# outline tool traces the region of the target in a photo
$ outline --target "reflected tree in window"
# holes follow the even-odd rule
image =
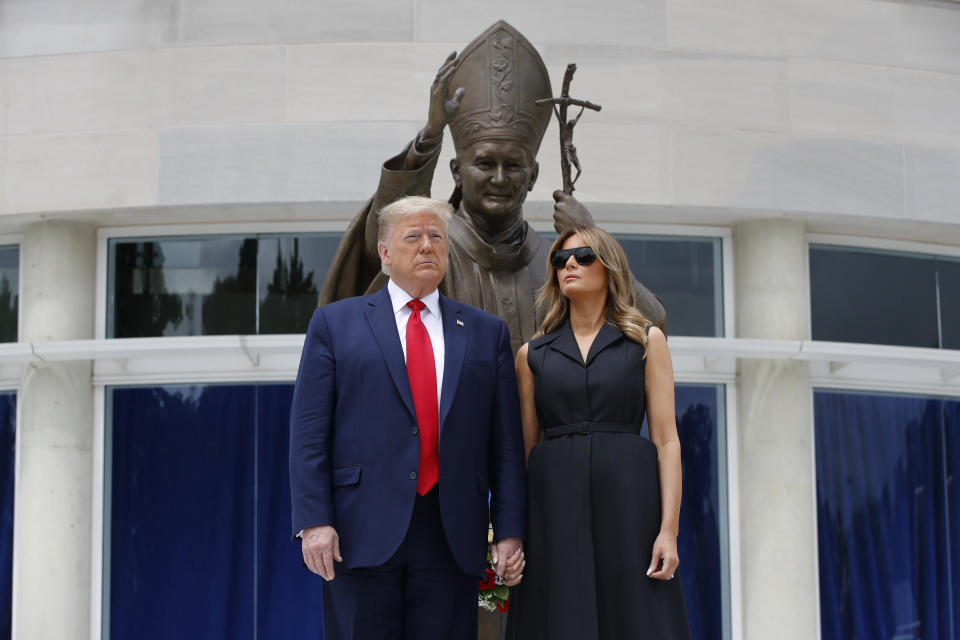
[[[139,337],[165,335],[173,332],[183,319],[183,306],[180,296],[168,292],[164,274],[164,253],[160,244],[153,242],[122,243],[116,247],[116,281],[115,290],[116,310],[115,337]]]
[[[261,305],[260,333],[268,333],[301,332],[308,321],[317,305],[319,294],[315,281],[313,270],[306,272],[299,250],[299,239],[294,238],[289,259],[285,261],[280,239],[276,240],[277,250],[276,261],[271,280],[267,287],[267,294]]]
[[[255,299],[257,270],[257,239],[249,238],[243,241],[238,253],[238,266],[235,273],[222,277],[218,276],[213,285],[212,292],[204,298],[202,305],[202,317],[203,335],[241,334],[256,334],[256,306],[250,303]]]

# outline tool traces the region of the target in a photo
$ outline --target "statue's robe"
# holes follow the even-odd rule
[[[523,242],[518,246],[493,246],[480,237],[463,211],[458,209],[450,222],[447,271],[439,289],[447,296],[482,309],[504,320],[509,328],[514,353],[538,332],[544,311],[536,303],[537,294],[548,276],[548,254],[551,245],[523,221]],[[384,163],[377,191],[350,224],[334,257],[320,297],[320,305],[344,298],[372,293],[385,286],[388,278],[381,271],[377,249],[378,213],[382,207],[402,197],[413,195],[430,196],[430,188],[441,147],[421,153],[412,141],[402,152]],[[640,297],[641,311],[656,324],[665,329],[665,312],[659,300],[639,283],[635,282]],[[404,169],[405,162],[416,168]]]

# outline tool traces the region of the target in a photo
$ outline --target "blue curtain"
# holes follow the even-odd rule
[[[16,393],[0,393],[0,638],[7,639],[11,638],[12,592],[12,556],[13,538],[15,441],[16,419]]]
[[[724,636],[723,602],[722,593],[727,588],[722,579],[721,563],[728,550],[721,548],[720,524],[721,500],[727,497],[720,492],[720,457],[726,453],[720,450],[722,419],[724,412],[722,400],[723,386],[677,385],[675,393],[678,432],[681,442],[683,466],[683,496],[680,517],[680,534],[678,540],[678,552],[681,560],[680,573],[692,638],[699,640],[721,640]]]
[[[226,640],[287,637],[321,638],[320,579],[302,568],[298,545],[289,540],[290,507],[287,473],[287,425],[292,386],[248,385],[112,389],[111,509],[109,635],[113,640],[187,638]]]
[[[944,402],[944,451],[945,463],[944,480],[947,487],[947,526],[946,539],[949,546],[950,567],[950,585],[951,621],[954,637],[960,634],[960,400],[949,400]]]
[[[947,482],[948,463],[956,467],[956,427],[945,429],[945,410],[949,404],[937,398],[819,391],[814,395],[822,640],[894,638],[901,639],[947,640],[957,638],[950,593],[957,590],[951,563],[949,526],[957,527],[955,507],[952,519],[948,513]],[[953,453],[943,445],[952,441]]]
[[[287,470],[288,422],[292,385],[113,388],[109,405],[112,409],[110,544],[109,636],[112,640],[186,638],[211,639],[322,638],[321,580],[302,568],[299,545],[289,540],[290,504]],[[678,429],[684,457],[684,497],[679,541],[684,591],[694,639],[723,639],[721,558],[725,556],[719,529],[722,499],[719,482],[723,407],[721,386],[677,385]]]
[[[289,444],[289,414],[293,391],[293,385],[262,385],[257,388],[258,472],[257,504],[258,508],[258,574],[257,589],[258,599],[257,638],[263,640],[282,638],[318,640],[322,639],[321,578],[303,568],[300,544],[290,541],[291,505],[288,466]]]

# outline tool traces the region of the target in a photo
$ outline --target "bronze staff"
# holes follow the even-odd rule
[[[599,112],[602,107],[587,101],[570,98],[569,90],[572,79],[577,67],[575,63],[569,63],[566,69],[562,85],[561,97],[556,98],[542,99],[535,102],[540,105],[551,104],[559,121],[561,153],[561,165],[563,184],[563,190],[567,195],[572,195],[575,183],[580,176],[582,171],[575,147],[572,141],[574,128],[587,107],[588,108]],[[570,105],[581,107],[579,113],[571,120],[567,120],[567,112]],[[571,163],[577,170],[576,176],[571,177]]]

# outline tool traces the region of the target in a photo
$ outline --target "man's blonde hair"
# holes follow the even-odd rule
[[[434,214],[441,220],[445,234],[449,227],[449,222],[453,214],[453,208],[449,203],[421,196],[406,196],[391,203],[382,208],[377,214],[378,226],[378,243],[389,244],[389,238],[396,223],[406,215],[425,212]],[[381,270],[384,274],[389,275],[389,268],[381,263]]]
[[[449,203],[421,196],[408,196],[397,200],[382,208],[378,213],[378,242],[387,242],[393,227],[399,219],[406,215],[414,213],[427,212],[433,213],[441,219],[446,229],[453,214],[453,208]]]

